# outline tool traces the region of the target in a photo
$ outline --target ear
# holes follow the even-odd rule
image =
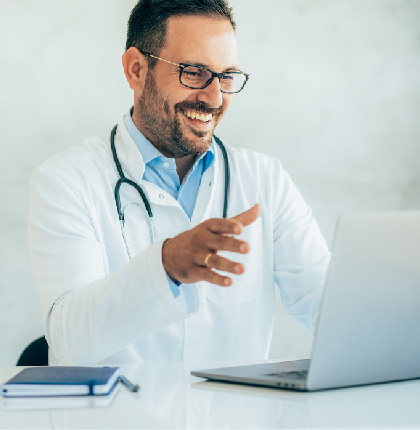
[[[131,89],[135,91],[143,91],[144,84],[147,73],[148,67],[148,62],[145,56],[138,49],[134,47],[130,47],[122,56],[122,63],[127,81]]]

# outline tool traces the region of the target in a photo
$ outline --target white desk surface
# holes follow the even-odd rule
[[[212,428],[365,428],[420,428],[420,380],[309,393],[303,393],[264,388],[208,382],[190,375],[190,370],[228,366],[233,363],[218,363],[202,365],[164,364],[130,364],[121,366],[121,373],[142,386],[138,393],[131,393],[120,383],[109,397],[92,397],[15,399],[0,398],[0,429],[30,428],[35,429],[87,429],[91,428],[112,429],[135,428],[182,428],[191,429]],[[0,372],[0,384],[4,383],[22,368],[16,367],[1,367]]]

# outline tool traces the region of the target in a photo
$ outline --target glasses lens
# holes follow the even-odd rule
[[[205,87],[212,78],[212,73],[208,70],[204,68],[192,66],[187,66],[182,69],[181,78],[181,83],[188,87],[198,89]],[[240,91],[246,83],[246,75],[240,72],[228,72],[223,74],[220,80],[220,86],[222,92],[229,93],[235,93]]]
[[[230,93],[235,93],[240,91],[243,87],[246,81],[246,76],[241,73],[225,73],[220,80],[220,87],[223,92]]]
[[[205,86],[207,82],[211,79],[212,75],[209,71],[203,68],[191,66],[188,66],[183,68],[181,76],[181,82],[182,84],[190,87],[199,89]]]

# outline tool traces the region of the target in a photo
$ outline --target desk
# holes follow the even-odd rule
[[[141,386],[139,393],[130,393],[121,383],[110,397],[49,398],[29,399],[0,399],[0,428],[14,429],[23,428],[40,429],[121,428],[289,428],[420,428],[420,380],[310,393],[303,393],[210,382],[190,376],[190,370],[233,365],[219,362],[196,365],[171,364],[139,364],[121,365],[121,372]],[[3,383],[19,371],[18,367],[0,368],[0,383]]]

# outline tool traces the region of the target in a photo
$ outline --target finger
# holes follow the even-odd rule
[[[232,285],[232,280],[230,277],[221,275],[208,268],[200,267],[196,267],[193,274],[195,278],[217,285],[224,287],[228,287],[228,286]]]
[[[234,262],[227,259],[216,254],[212,254],[207,260],[207,267],[221,271],[230,273],[235,274],[242,274],[244,271],[244,266],[240,263]]]
[[[242,233],[242,227],[241,223],[236,220],[232,219],[215,218],[209,220],[206,222],[208,230],[209,230],[213,233],[220,234],[235,234],[237,235]]]
[[[258,203],[246,211],[230,219],[232,220],[239,221],[243,226],[247,226],[254,222],[257,219],[261,213],[261,207]]]
[[[247,242],[228,236],[217,234],[212,234],[208,239],[206,245],[208,248],[209,252],[225,251],[234,252],[238,253],[245,254],[249,252],[249,246]]]

